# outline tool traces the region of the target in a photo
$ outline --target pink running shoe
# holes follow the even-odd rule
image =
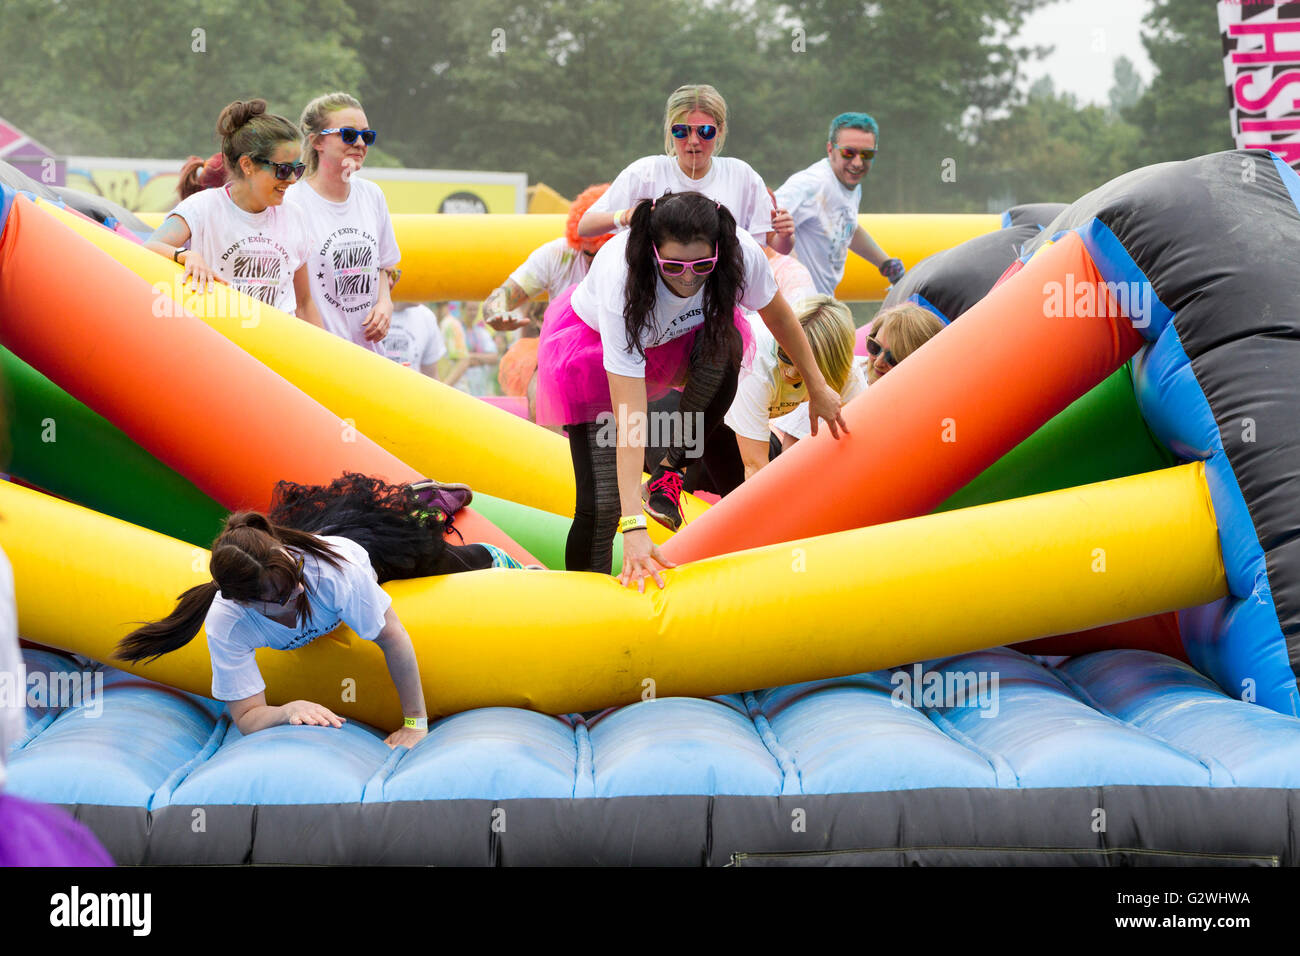
[[[680,503],[684,482],[684,473],[660,465],[653,473],[649,482],[642,486],[643,503],[648,514],[661,524],[676,532],[683,520]]]

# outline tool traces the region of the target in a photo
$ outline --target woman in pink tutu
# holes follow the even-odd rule
[[[567,426],[577,488],[574,519],[566,546],[566,568],[610,573],[614,533],[624,533],[623,584],[635,581],[642,591],[646,575],[663,587],[659,570],[670,566],[650,540],[641,504],[659,522],[675,530],[680,525],[684,459],[698,455],[731,404],[749,336],[741,309],[757,311],[807,383],[814,430],[823,419],[836,437],[844,426],[838,396],[827,384],[791,308],[779,292],[763,250],[720,203],[695,192],[681,192],[639,202],[631,214],[630,229],[615,236],[598,253],[585,279],[549,306],[539,346],[538,423]],[[677,442],[646,442],[657,425],[646,418],[647,402],[679,384],[684,387],[676,427],[668,429]],[[647,443],[668,446],[645,488],[638,488]]]

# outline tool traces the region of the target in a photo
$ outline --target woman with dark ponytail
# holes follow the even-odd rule
[[[450,515],[468,499],[468,488],[431,482],[395,486],[357,474],[347,474],[325,487],[279,482],[269,516],[250,511],[232,513],[211,549],[210,568],[213,580],[183,592],[170,616],[132,631],[118,646],[118,658],[134,662],[149,660],[182,647],[204,628],[212,662],[212,697],[228,702],[232,719],[244,734],[283,723],[341,727],[343,720],[322,704],[301,700],[269,707],[253,653],[258,646],[286,650],[301,647],[345,623],[362,639],[375,641],[383,650],[403,707],[406,725],[386,738],[389,746],[413,746],[427,733],[427,718],[417,663],[411,642],[380,585],[386,581],[497,567],[521,567],[503,551],[490,544],[450,545],[443,540]]]
[[[205,292],[214,280],[227,284],[261,302],[323,327],[322,319],[312,299],[308,271],[309,238],[300,211],[284,205],[285,192],[305,171],[297,127],[285,118],[268,112],[265,100],[235,101],[222,110],[217,125],[227,183],[219,188],[200,190],[183,199],[145,243],[146,247],[185,266],[184,278]]]
[[[642,590],[648,574],[662,587],[658,569],[668,566],[650,541],[641,507],[673,530],[680,525],[684,458],[699,455],[733,400],[742,358],[750,343],[742,309],[757,311],[802,376],[808,390],[813,433],[822,418],[836,437],[843,426],[839,399],[818,368],[807,339],[776,284],[762,248],[719,202],[691,191],[641,201],[630,215],[630,227],[601,247],[584,281],[556,299],[548,309],[539,346],[538,423],[567,426],[577,485],[575,515],[566,547],[567,569],[611,572],[613,534],[624,532],[623,584],[635,581]],[[662,422],[646,418],[647,403],[676,385],[684,385],[680,409],[664,442]],[[638,495],[646,444],[669,447]]]

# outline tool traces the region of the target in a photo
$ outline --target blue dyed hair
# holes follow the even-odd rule
[[[828,142],[835,144],[837,134],[840,129],[849,128],[871,133],[879,140],[879,129],[876,120],[868,114],[860,112],[846,112],[838,115],[831,121],[828,136]]]

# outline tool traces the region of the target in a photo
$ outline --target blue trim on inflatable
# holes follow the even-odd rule
[[[935,315],[945,326],[950,324],[950,319],[945,315],[943,311],[936,306],[919,293],[913,293],[907,301],[918,305]]]
[[[1283,713],[1300,716],[1300,686],[1290,665],[1286,644],[1271,596],[1264,551],[1239,484],[1223,446],[1219,425],[1180,340],[1172,311],[1158,298],[1149,280],[1111,230],[1097,218],[1076,230],[1106,283],[1128,283],[1128,289],[1149,290],[1149,314],[1133,324],[1150,343],[1134,361],[1134,388],[1141,411],[1151,431],[1180,458],[1205,461],[1207,483],[1215,511],[1230,599],[1217,613],[1207,614],[1197,609],[1180,612],[1180,633],[1191,662],[1231,694],[1242,694]]]
[[[1295,205],[1300,211],[1300,176],[1278,155],[1270,151],[1270,155],[1281,180],[1286,187]]]
[[[17,191],[6,185],[0,183],[0,233],[3,233],[4,227],[7,222],[8,214]]]
[[[1012,222],[1009,210],[1003,212],[1001,219],[1001,229],[1011,228]]]

